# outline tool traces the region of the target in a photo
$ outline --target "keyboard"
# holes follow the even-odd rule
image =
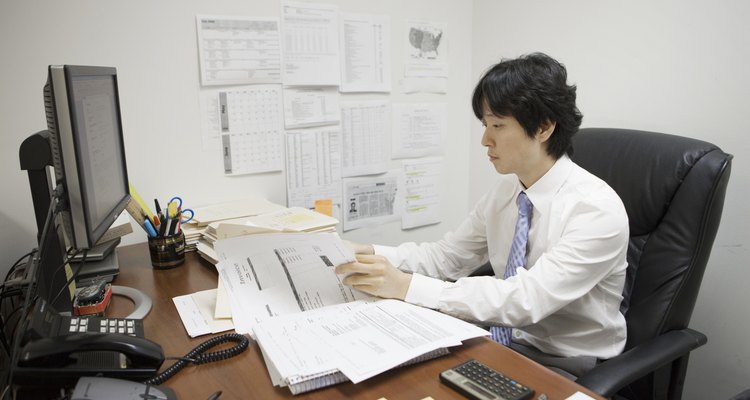
[[[535,394],[533,390],[483,364],[476,360],[472,359],[464,363],[442,372],[439,377],[442,382],[470,399],[481,400],[524,400],[529,399]]]

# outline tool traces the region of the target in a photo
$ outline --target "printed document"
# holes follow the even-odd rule
[[[242,236],[218,241],[213,245],[219,258],[217,269],[231,300],[233,320],[238,333],[249,333],[254,325],[271,317],[358,300],[371,300],[371,296],[355,290],[341,282],[342,278],[335,273],[334,267],[340,264],[355,261],[354,255],[334,233],[295,233],[291,234],[269,234]]]
[[[439,348],[460,345],[463,340],[488,335],[487,331],[453,317],[428,309],[395,300],[381,300],[376,302],[365,303],[361,302],[329,306],[315,311],[288,315],[263,321],[254,327],[254,333],[266,360],[285,381],[296,381],[301,377],[321,375],[337,369],[353,382],[357,383]]]
[[[390,155],[394,158],[412,158],[439,155],[443,154],[444,141],[447,129],[447,107],[445,103],[421,103],[419,104],[393,104],[393,112],[392,151]]]
[[[343,226],[344,231],[398,220],[402,215],[403,200],[402,191],[399,187],[401,171],[394,170],[378,176],[373,176],[344,179],[344,202],[342,206]]]
[[[406,52],[405,57],[406,61],[405,70],[405,76],[418,77],[448,77],[448,51],[447,47],[448,39],[446,32],[446,27],[444,24],[430,21],[424,21],[408,20],[406,28],[407,35],[405,48]]]
[[[196,16],[197,25],[201,80],[202,86],[263,83],[281,83],[281,55],[279,25],[278,19],[237,17]]]
[[[404,160],[402,166],[403,170],[404,206],[402,218],[402,230],[441,222],[441,189],[440,182],[442,162],[442,158],[423,158],[425,159]]]
[[[341,74],[342,72],[341,92],[391,92],[390,55],[390,18],[386,16],[355,14],[341,14],[340,22]]]
[[[361,102],[341,102],[342,156],[342,176],[347,177],[383,173],[387,171],[388,161],[390,157],[387,146],[390,126],[390,107],[386,101],[363,101]]]
[[[256,173],[281,170],[283,166],[283,141],[281,97],[281,85],[257,85],[235,90],[220,91],[218,95],[222,144],[222,154],[224,162],[224,174],[229,175]]]
[[[341,186],[342,182],[341,165],[340,133],[337,129],[330,128],[310,131],[287,132],[286,139],[286,163],[287,202],[290,207],[294,206],[313,208],[318,200],[327,199],[336,204],[341,204]]]
[[[288,87],[283,89],[284,105],[284,121],[286,129],[337,124],[340,120],[339,92],[336,87],[316,87],[304,88]]]
[[[328,86],[338,86],[340,82],[338,32],[338,8],[333,5],[282,1],[281,6],[281,18],[283,30],[283,58],[282,69],[284,85],[293,86],[305,85]]]

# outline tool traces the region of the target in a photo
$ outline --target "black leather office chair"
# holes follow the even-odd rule
[[[690,351],[706,343],[706,336],[688,327],[703,275],[720,222],[732,157],[714,145],[703,141],[659,133],[619,129],[585,128],[575,135],[573,161],[605,181],[621,196],[629,217],[630,233],[627,282],[622,308],[627,321],[627,343],[624,353],[599,365],[578,379],[579,383],[607,397],[635,399],[680,399]]]

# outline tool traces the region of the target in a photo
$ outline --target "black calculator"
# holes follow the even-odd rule
[[[469,398],[469,399],[484,400],[522,400],[529,399],[535,394],[533,390],[483,364],[476,360],[472,359],[469,361],[440,373],[440,381]]]

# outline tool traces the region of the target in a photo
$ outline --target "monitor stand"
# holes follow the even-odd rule
[[[85,263],[81,264],[74,261],[71,264],[73,271],[78,271],[78,268],[82,268],[78,273],[76,280],[76,285],[78,288],[87,286],[100,279],[103,279],[107,282],[111,282],[119,273],[119,264],[117,255],[117,251],[113,249],[115,251],[109,251],[106,256],[100,256],[98,260],[95,259],[91,260],[87,257]]]

